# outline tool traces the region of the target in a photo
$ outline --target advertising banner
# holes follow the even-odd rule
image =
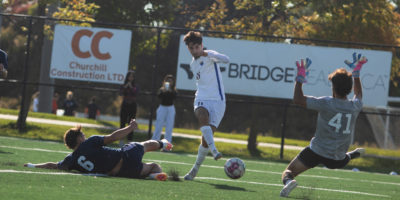
[[[102,82],[106,83],[119,84],[123,83],[126,74],[128,70],[131,39],[131,31],[127,30],[122,30],[103,28],[81,27],[76,26],[56,25],[52,51],[50,78],[63,79],[85,81]]]
[[[338,68],[345,68],[351,71],[344,62],[345,59],[352,61],[354,52],[360,53],[368,58],[368,62],[364,66],[361,71],[361,79],[363,90],[363,101],[365,106],[386,106],[388,95],[392,53],[384,51],[343,48],[325,47],[280,43],[260,42],[230,39],[203,37],[203,43],[205,48],[222,53],[230,57],[230,63],[225,64],[219,63],[220,67],[226,94],[233,94],[277,98],[291,99],[293,96],[295,78],[297,71],[295,62],[301,59],[310,58],[312,61],[308,78],[308,83],[303,85],[303,90],[305,95],[318,96],[332,96],[331,82],[328,79],[328,75]],[[196,90],[195,77],[191,76],[190,65],[192,57],[183,41],[183,37],[181,35],[177,71],[177,88],[183,90]],[[353,92],[347,97],[353,98]]]

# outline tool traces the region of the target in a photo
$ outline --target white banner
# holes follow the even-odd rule
[[[126,74],[128,70],[131,39],[131,31],[124,30],[71,26],[61,25],[57,24],[55,28],[55,33],[54,37],[51,62],[50,77],[52,78],[74,80],[100,82],[119,84],[123,83]]]
[[[361,78],[363,89],[363,101],[366,106],[387,106],[392,53],[384,51],[323,47],[277,43],[259,42],[229,39],[203,37],[203,44],[207,49],[214,50],[227,55],[230,57],[230,63],[226,64],[220,64],[224,84],[226,93],[255,96],[290,99],[293,97],[294,82],[297,70],[295,65],[295,61],[308,57],[312,60],[311,70],[308,77],[308,83],[303,85],[304,94],[315,96],[332,96],[331,84],[327,76],[336,69],[342,67],[348,69],[344,62],[345,59],[352,61],[352,54],[355,52],[360,53],[368,58],[368,62],[364,66],[361,71]],[[189,71],[189,65],[192,59],[181,35],[177,71],[177,88],[184,90],[196,90],[195,80]],[[347,97],[352,98],[353,92]]]

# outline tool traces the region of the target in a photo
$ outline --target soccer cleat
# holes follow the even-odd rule
[[[198,172],[198,169],[194,168],[192,168],[189,173],[188,173],[184,176],[184,180],[190,181],[194,179]]]
[[[157,173],[154,178],[155,180],[162,181],[166,181],[168,179],[168,175],[166,173],[160,172],[162,173]]]
[[[360,156],[363,156],[365,153],[365,149],[363,148],[357,148],[353,151],[356,152],[360,153]]]
[[[295,188],[296,188],[297,184],[296,180],[291,180],[289,181],[288,181],[286,185],[283,188],[280,193],[280,196],[283,197],[288,197],[291,191]]]
[[[222,153],[218,152],[214,155],[214,160],[218,160],[218,159],[222,158]]]
[[[163,143],[163,147],[162,150],[165,151],[171,151],[173,147],[173,145],[169,142],[167,141],[169,140],[163,139],[160,141]]]
[[[365,149],[363,148],[356,148],[356,149],[348,153],[347,154],[351,157],[349,158],[353,159],[363,156],[365,153]]]

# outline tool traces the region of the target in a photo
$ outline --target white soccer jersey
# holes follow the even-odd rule
[[[225,63],[229,63],[229,57],[212,50],[204,50],[208,53],[208,57],[202,56],[196,59],[193,59],[190,65],[192,71],[196,79],[197,90],[195,95],[197,100],[220,100],[225,101],[225,96],[223,83],[219,66],[217,63],[221,62]]]

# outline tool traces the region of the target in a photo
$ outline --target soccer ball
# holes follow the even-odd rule
[[[243,176],[245,172],[245,165],[243,161],[241,159],[237,158],[232,158],[227,160],[224,166],[224,170],[227,176],[233,179],[237,179]]]

